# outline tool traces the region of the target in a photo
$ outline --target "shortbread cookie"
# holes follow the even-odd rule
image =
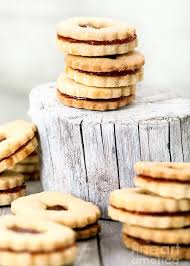
[[[65,67],[65,75],[69,78],[77,82],[88,86],[101,87],[120,87],[125,86],[134,85],[138,82],[143,80],[143,68],[133,70],[129,70],[118,72],[119,71],[107,72],[90,72],[79,70],[74,69],[70,67]]]
[[[162,230],[164,229],[145,228],[143,227],[126,224],[124,224],[122,229],[123,233],[129,235],[129,236],[144,240],[162,244],[179,244],[190,245],[190,227],[177,229],[168,229]]]
[[[89,72],[120,72],[130,70],[140,69],[144,64],[145,62],[144,56],[139,52],[137,51],[133,51],[126,54],[120,55],[115,55],[100,57],[87,57],[72,55],[69,54],[65,56],[65,61],[66,65],[74,69],[76,69]]]
[[[6,172],[0,173],[0,206],[3,206],[10,205],[13,200],[15,200],[20,197],[24,196],[26,193],[26,188],[24,182],[24,176],[20,174],[15,173],[10,171],[4,171]]]
[[[177,199],[190,199],[190,182],[188,181],[182,181],[167,179],[169,180],[148,177],[146,176],[136,176],[134,180],[136,186],[143,188],[151,192],[161,196],[164,197],[172,198]]]
[[[153,162],[143,161],[141,162],[137,162],[134,168],[135,168],[135,170],[138,175],[142,175],[156,178],[160,178],[176,180],[185,180],[190,181],[190,163],[176,162]]]
[[[27,266],[42,266],[69,265],[73,263],[76,257],[76,252],[75,233],[70,228],[51,222],[52,221],[41,220],[36,217],[33,218],[25,216],[21,217],[13,216],[4,216],[0,218],[0,264],[8,266],[18,266],[22,265]]]
[[[41,193],[35,194],[24,197],[23,196],[21,200],[17,200],[12,203],[11,210],[14,214],[28,214],[53,220],[53,221],[70,227],[76,230],[78,240],[82,234],[89,232],[88,237],[94,236],[94,232],[98,233],[99,229],[97,222],[100,217],[100,211],[98,207],[91,203],[75,197],[70,194],[67,194],[59,192],[43,192]]]
[[[190,201],[189,199],[185,199],[177,200],[173,198],[169,198],[161,197],[160,196],[153,193],[149,192],[145,189],[141,188],[125,188],[121,189],[118,189],[114,191],[113,190],[110,194],[109,202],[111,206],[124,210],[129,211],[149,213],[157,214],[162,213],[186,212],[190,211]]]
[[[57,97],[64,105],[73,107],[78,108],[91,110],[98,111],[114,110],[127,105],[133,102],[135,95],[126,96],[122,96],[122,97],[104,100],[98,99],[94,100],[86,98],[72,97],[68,95],[61,93],[57,90]]]
[[[39,165],[37,164],[25,164],[19,163],[10,168],[10,170],[11,170],[18,173],[23,173],[30,174],[34,172],[39,171]]]
[[[100,88],[89,86],[84,85],[67,78],[62,74],[58,79],[57,83],[57,87],[60,93],[68,95],[75,97],[93,99],[106,99],[119,98],[123,96],[128,96],[132,94],[135,94],[136,88],[136,86],[134,85],[124,87],[112,88]]]
[[[190,245],[160,245],[153,242],[148,241],[144,241],[144,240],[128,236],[127,234],[123,234],[122,238],[124,244],[127,248],[137,252],[137,254],[141,253],[142,254],[153,257],[161,257],[163,258],[177,260],[181,259],[189,260],[190,258]]]
[[[85,56],[100,56],[116,54],[123,54],[133,50],[137,45],[137,38],[136,33],[134,28],[124,23],[105,18],[95,17],[76,17],[65,20],[57,25],[57,41],[58,47],[63,53]]]
[[[28,141],[25,145],[21,146],[18,150],[11,155],[5,158],[0,161],[0,172],[1,172],[9,168],[19,162],[26,158],[27,156],[35,150],[38,144],[37,138],[35,137],[32,138],[32,139]]]

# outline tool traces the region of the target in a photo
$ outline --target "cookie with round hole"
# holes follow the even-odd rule
[[[74,231],[67,227],[62,225],[57,224],[53,222],[41,219],[35,216],[35,219],[31,219],[31,217],[23,216],[11,216],[9,215],[0,217],[0,264],[8,266],[19,266],[24,263],[25,266],[39,266],[71,265],[75,261],[76,257],[76,252],[77,250],[75,240],[75,235]]]
[[[100,217],[100,211],[98,207],[91,203],[83,200],[79,198],[75,197],[70,194],[59,192],[44,192],[35,194],[20,198],[20,200],[16,200],[12,202],[11,209],[12,213],[19,215],[26,214],[44,218],[49,219],[53,221],[67,226],[75,230],[77,239],[81,239],[88,238],[92,237],[96,235],[100,232],[100,225],[98,224],[98,220]]]
[[[108,18],[94,17],[74,17],[68,19],[61,22],[57,25],[57,45],[59,50],[64,53],[76,55],[87,56],[100,56],[118,54],[123,54],[133,50],[138,44],[136,32],[134,28],[123,22],[119,22]]]

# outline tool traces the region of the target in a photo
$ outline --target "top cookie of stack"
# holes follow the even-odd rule
[[[134,98],[136,87],[136,83],[143,79],[143,71],[144,59],[143,55],[136,51],[133,51],[137,44],[137,36],[134,28],[129,26],[125,23],[115,21],[111,19],[101,18],[81,18],[71,18],[58,24],[57,29],[57,41],[58,47],[62,52],[67,53],[66,58],[66,64],[65,73],[61,74],[57,82],[57,93],[58,99],[66,105],[81,108],[92,110],[112,110],[126,105],[132,102]]]

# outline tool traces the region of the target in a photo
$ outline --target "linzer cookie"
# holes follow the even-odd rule
[[[166,230],[160,229],[152,229],[129,225],[125,224],[122,231],[123,235],[123,242],[126,247],[135,251],[149,256],[158,257],[162,257],[170,259],[190,259],[190,231],[189,227],[180,229],[170,229]]]
[[[180,162],[155,162],[141,161],[143,162],[138,162],[136,163],[134,168],[137,174],[140,175],[147,176],[160,179],[171,180],[186,181],[190,181],[190,163]]]
[[[143,162],[139,162],[135,165],[135,169],[138,175],[135,178],[135,185],[144,188],[152,192],[164,197],[169,197],[177,199],[190,198],[190,163],[173,163]]]
[[[74,56],[68,55],[66,58],[66,62],[67,66],[65,69],[65,75],[69,78],[74,80],[79,83],[89,86],[102,87],[119,87],[133,85],[142,80],[143,78],[143,71],[142,67],[144,64],[144,59],[143,55],[138,52],[134,51],[128,54],[122,55],[116,55],[111,57],[95,58],[84,58],[80,56]]]
[[[73,107],[78,108],[91,110],[98,111],[114,110],[127,105],[133,102],[135,95],[123,96],[118,98],[108,99],[95,99],[97,100],[86,98],[82,98],[70,96],[62,93],[59,92],[61,91],[57,91],[57,96],[60,102],[62,102],[64,105]]]
[[[36,127],[34,124],[30,123],[20,120],[17,121],[10,122],[8,123],[0,126],[0,172],[1,172],[16,164],[18,162],[23,160],[24,159],[37,148],[37,139],[35,136],[36,131]]]
[[[44,266],[67,265],[71,265],[75,261],[76,257],[76,250],[75,235],[74,231],[67,227],[46,220],[42,220],[35,217],[35,219],[31,219],[31,217],[23,216],[24,217],[10,216],[4,216],[0,218],[0,265],[13,266],[18,266],[22,265],[29,266]]]
[[[25,195],[26,193],[26,188],[24,182],[24,176],[20,174],[15,173],[11,171],[6,171],[2,173],[0,173],[0,206],[3,206],[10,205],[12,201],[16,199]]]
[[[70,227],[75,230],[77,239],[84,239],[92,237],[98,234],[100,230],[100,225],[98,224],[98,220],[100,217],[100,209],[91,203],[75,197],[70,194],[67,194],[59,192],[41,192],[43,193],[34,194],[29,196],[23,197],[18,200],[14,201],[11,206],[11,211],[15,214],[27,214],[52,220],[53,221]]]
[[[114,220],[134,225],[137,225],[150,228],[163,228],[161,229],[170,228],[179,228],[187,226],[190,226],[190,200],[185,199],[181,200],[177,200],[170,198],[163,198],[158,196],[154,194],[148,193],[147,190],[139,188],[130,188],[126,189],[116,190],[110,193],[110,197],[108,211],[109,216]]]
[[[67,95],[76,99],[76,98],[81,99],[81,98],[86,99],[96,100],[120,98],[120,97],[134,95],[136,91],[136,86],[134,85],[117,88],[99,88],[94,86],[88,86],[75,82],[75,81],[68,78],[63,74],[61,74],[57,82],[57,91],[60,95]]]
[[[190,245],[190,227],[175,229],[165,229],[165,230],[154,228],[145,228],[143,227],[126,224],[123,227],[123,233],[125,233],[130,236],[136,238],[161,244],[175,244]]]
[[[115,21],[111,19],[96,17],[97,18],[89,17],[74,17],[76,18],[71,18],[59,23],[57,26],[57,43],[58,47],[62,52],[75,55],[90,56],[100,56],[116,54],[123,54],[133,50],[137,45],[137,36],[134,28],[122,22]]]
[[[179,260],[189,260],[190,258],[190,245],[181,245],[177,244],[171,245],[155,243],[156,242],[147,241],[133,237],[130,236],[125,233],[123,233],[122,237],[123,243],[127,248],[137,252],[137,254],[141,253],[147,256],[156,257],[160,258],[160,257],[168,259]]]

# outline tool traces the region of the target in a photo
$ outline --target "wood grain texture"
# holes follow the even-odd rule
[[[133,180],[134,172],[133,167],[135,162],[139,160],[172,161],[190,161],[190,100],[178,98],[169,91],[166,93],[162,91],[153,89],[147,90],[141,87],[135,103],[119,110],[107,112],[95,112],[67,107],[58,102],[55,95],[55,83],[48,83],[33,89],[30,95],[30,108],[29,113],[32,119],[37,125],[39,133],[42,153],[42,185],[45,190],[54,190],[71,192],[75,195],[93,202],[99,205],[102,211],[102,217],[107,217],[107,203],[110,191],[125,186],[129,187],[133,186]]]

